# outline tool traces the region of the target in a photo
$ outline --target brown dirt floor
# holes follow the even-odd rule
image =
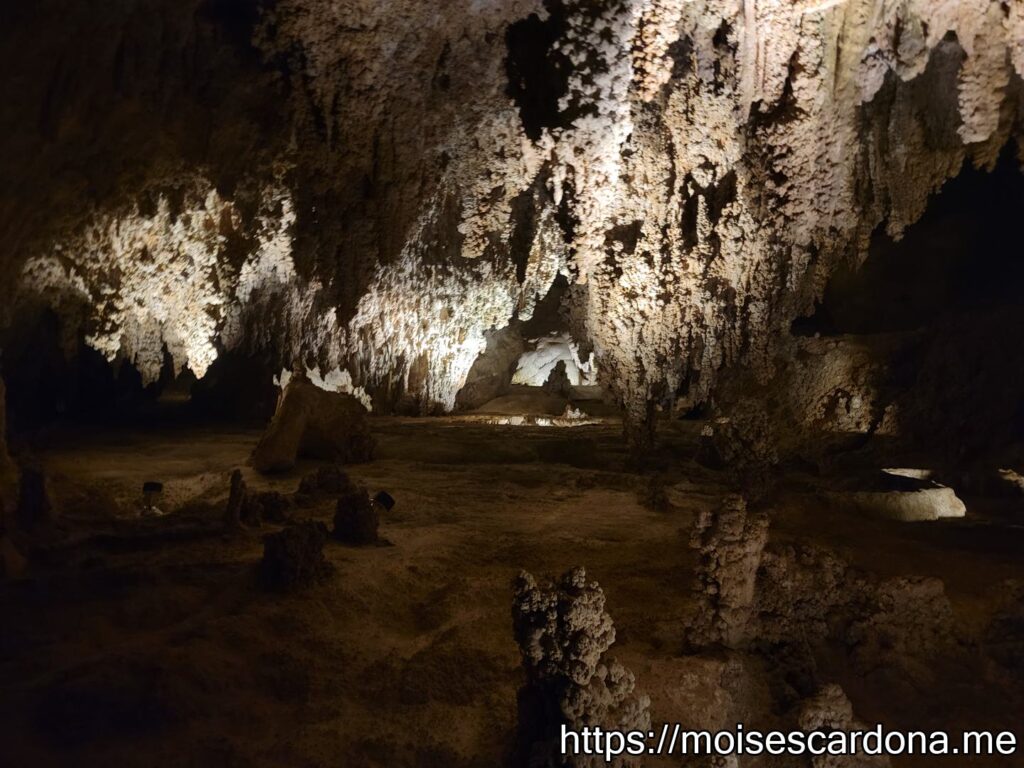
[[[579,563],[603,586],[618,631],[614,654],[637,674],[638,687],[651,694],[653,721],[725,726],[724,677],[733,674],[725,656],[683,656],[682,627],[692,609],[694,555],[686,544],[694,515],[726,493],[725,477],[692,462],[700,424],[682,423],[664,433],[660,470],[634,468],[615,424],[572,428],[502,427],[449,419],[376,419],[379,460],[349,469],[369,490],[387,489],[399,502],[381,528],[391,546],[352,548],[330,541],[325,552],[336,571],[329,583],[295,595],[267,595],[254,579],[264,534],[276,526],[231,537],[216,530],[231,470],[244,465],[258,432],[184,427],[159,433],[65,434],[40,450],[61,514],[58,533],[25,578],[0,584],[0,764],[14,766],[128,766],[461,767],[502,765],[513,735],[520,660],[511,633],[510,582],[520,569],[553,576]],[[1007,578],[1024,579],[1024,529],[997,516],[914,525],[867,520],[829,508],[798,482],[773,505],[773,538],[808,537],[878,574],[939,575],[965,624],[986,621]],[[860,718],[906,727],[1019,727],[1020,701],[993,697],[984,670],[949,670],[937,659],[933,682],[922,688],[894,688],[850,675],[840,659],[820,673],[845,685]],[[132,514],[144,479],[165,481],[164,519],[139,519]],[[245,469],[251,486],[291,491],[315,464],[309,463],[268,482]],[[752,672],[747,697],[752,719],[771,724],[776,716]],[[671,506],[644,504],[653,481],[674,486]],[[334,506],[327,500],[298,514],[329,522]],[[942,765],[1024,765],[951,758]],[[926,766],[934,762],[896,759],[895,766]]]

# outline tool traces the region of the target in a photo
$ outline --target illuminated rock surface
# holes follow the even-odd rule
[[[263,473],[280,472],[293,468],[300,457],[313,458],[342,463],[357,463],[372,460],[374,441],[370,433],[365,408],[353,397],[343,393],[325,391],[315,386],[303,376],[295,375],[283,390],[276,412],[266,432],[252,452],[251,462],[253,467]]]
[[[605,595],[597,582],[588,582],[584,568],[577,568],[564,574],[556,584],[539,585],[531,574],[522,572],[515,581],[512,613],[514,634],[522,657],[526,680],[518,695],[520,762],[525,765],[542,764],[549,761],[588,768],[609,764],[621,768],[640,764],[638,760],[623,755],[607,762],[602,755],[575,755],[567,759],[560,756],[558,744],[562,725],[574,730],[597,726],[607,729],[646,730],[650,728],[649,697],[635,691],[635,675],[606,653],[615,641],[615,631],[611,616],[605,611]]]
[[[13,765],[465,768],[508,765],[515,748],[551,763],[559,725],[775,730],[855,727],[862,721],[924,731],[1015,730],[1024,707],[1024,406],[1024,272],[1018,223],[1024,207],[1024,6],[1016,0],[145,0],[0,2],[0,376],[0,486],[0,742]],[[143,488],[162,488],[158,514],[139,514]],[[807,755],[770,761],[774,768],[808,768]],[[385,489],[398,504],[371,505],[366,490]],[[990,768],[992,760],[961,755],[957,768]],[[582,562],[556,583],[538,583],[528,573],[561,573]],[[748,754],[707,764],[751,768]]]
[[[711,394],[720,368],[738,362],[762,382],[774,374],[790,321],[809,310],[837,265],[859,262],[878,223],[896,237],[920,216],[929,197],[967,161],[989,167],[1018,124],[1024,16],[1016,3],[918,1],[876,8],[864,0],[762,2],[645,0],[496,3],[468,0],[401,13],[379,3],[284,0],[239,20],[216,5],[148,1],[82,18],[83,32],[69,50],[11,94],[13,129],[3,136],[15,183],[40,172],[52,180],[61,220],[41,222],[31,195],[3,202],[6,257],[24,303],[40,295],[105,358],[133,361],[147,382],[158,378],[165,357],[201,377],[222,349],[263,350],[290,366],[298,355],[346,374],[389,407],[405,401],[424,411],[450,410],[491,330],[528,316],[560,272],[571,281],[565,304],[579,349],[594,352],[601,381],[626,408],[632,437],[645,443],[654,402],[671,401],[680,389],[697,402]],[[144,12],[156,13],[166,48],[179,50],[205,78],[163,70],[139,22]],[[16,12],[22,24],[40,23],[55,1]],[[45,102],[40,136],[14,120],[32,113]],[[46,51],[18,60],[23,43],[10,46],[13,70],[23,72]],[[60,165],[65,152],[91,152],[83,171]],[[103,163],[115,172],[116,187],[88,183]],[[195,124],[210,125],[205,146],[188,133]],[[45,103],[46,88],[68,97]],[[199,25],[183,23],[197,5]],[[175,99],[177,116],[160,121]]]

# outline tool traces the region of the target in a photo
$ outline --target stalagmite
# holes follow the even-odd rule
[[[0,741],[4,764],[585,768],[685,765],[691,768],[882,768],[882,755],[808,753],[809,735],[837,740],[865,726],[955,735],[978,729],[1005,745],[1024,710],[1024,258],[1024,0],[0,0]],[[988,766],[997,755],[963,750],[952,763]],[[929,750],[891,760],[932,766]]]
[[[615,640],[615,629],[605,607],[604,593],[596,582],[588,582],[583,567],[565,573],[557,584],[539,585],[532,575],[524,572],[516,579],[513,606],[513,626],[526,674],[526,682],[519,694],[519,758],[524,766],[549,762],[589,768],[608,763],[599,755],[559,756],[560,728],[564,725],[571,729],[596,726],[624,731],[646,729],[650,726],[649,697],[635,691],[635,679],[632,673],[606,654]],[[617,766],[631,766],[639,763],[631,757],[619,756],[611,764]]]

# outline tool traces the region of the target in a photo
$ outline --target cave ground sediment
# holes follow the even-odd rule
[[[331,542],[325,552],[336,573],[325,585],[285,597],[260,592],[255,576],[264,534],[279,529],[274,524],[231,537],[217,529],[232,468],[243,466],[259,432],[185,426],[156,433],[134,432],[62,434],[38,445],[55,497],[66,511],[58,533],[27,577],[0,585],[4,629],[0,668],[6,692],[0,705],[0,740],[29,765],[500,766],[512,741],[521,668],[511,633],[510,584],[520,569],[551,575],[580,564],[603,586],[617,631],[613,653],[637,675],[637,686],[652,696],[652,719],[710,728],[727,708],[723,674],[730,654],[683,655],[682,630],[694,606],[692,592],[696,556],[687,543],[695,515],[716,505],[728,490],[724,476],[693,462],[701,423],[680,421],[662,430],[662,452],[673,459],[655,474],[630,467],[618,424],[572,428],[504,427],[451,419],[380,419],[373,420],[380,458],[348,469],[357,482],[390,492],[398,502],[380,530],[393,546],[354,548]],[[987,624],[1001,597],[994,585],[1024,577],[1024,530],[1008,517],[968,498],[969,518],[915,525],[873,520],[826,506],[811,480],[792,475],[772,503],[772,539],[811,541],[878,575],[941,577],[958,621],[967,627]],[[818,660],[820,677],[843,684],[861,718],[910,729],[1015,728],[1021,702],[988,695],[975,676],[985,672],[937,659],[917,687],[891,687],[885,677],[855,675],[839,650]],[[148,520],[129,515],[144,479],[162,479],[168,516]],[[244,469],[252,489],[289,491],[317,464],[306,461],[293,472],[267,479]],[[335,500],[326,499],[295,514],[329,523]],[[668,487],[668,503],[650,504],[652,482]],[[896,766],[926,766],[928,757],[894,762]],[[995,766],[985,758],[958,766]]]

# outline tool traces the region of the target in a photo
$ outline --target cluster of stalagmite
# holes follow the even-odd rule
[[[562,726],[578,731],[589,726],[622,731],[647,730],[650,726],[649,697],[636,691],[634,674],[607,654],[616,637],[611,617],[605,609],[605,596],[597,582],[588,582],[584,568],[576,568],[564,574],[557,584],[539,584],[531,574],[522,572],[514,584],[513,627],[522,658],[526,681],[518,696],[519,711],[518,758],[523,765],[563,765],[585,768],[607,765],[623,768],[640,763],[632,757],[620,756],[609,762],[600,755],[562,755],[558,746]]]
[[[470,0],[405,8],[361,0],[279,0],[253,20],[239,45],[277,79],[268,99],[278,105],[281,81],[290,78],[278,158],[253,163],[231,188],[216,181],[215,160],[156,171],[157,179],[115,206],[71,198],[96,210],[68,232],[20,242],[22,300],[45,296],[107,357],[133,360],[148,380],[157,378],[164,354],[201,377],[222,349],[269,350],[288,365],[299,358],[345,374],[389,405],[408,398],[422,410],[451,409],[488,332],[529,315],[560,273],[568,277],[572,333],[584,357],[593,350],[602,379],[625,407],[634,437],[643,442],[654,409],[684,393],[690,401],[707,398],[722,367],[740,363],[763,382],[774,373],[790,321],[809,308],[835,267],[862,259],[869,235],[882,221],[893,236],[920,217],[928,197],[967,160],[987,167],[1019,127],[1024,18],[1019,2],[918,0],[880,5],[868,0],[697,0],[548,0]]]
[[[749,510],[740,496],[726,498],[718,508],[706,512],[696,521],[690,543],[700,554],[695,591],[699,608],[685,636],[691,648],[722,647],[741,650],[759,649],[770,657],[781,653],[785,664],[813,678],[813,655],[828,643],[837,643],[850,655],[851,667],[865,674],[880,668],[898,668],[911,678],[925,667],[922,660],[954,652],[957,641],[957,626],[943,582],[938,578],[900,577],[885,579],[856,569],[836,552],[804,542],[771,543],[768,516],[763,512]]]
[[[690,628],[690,641],[697,645],[723,644],[737,647],[745,642],[754,607],[755,583],[768,535],[769,519],[763,512],[749,512],[742,496],[730,496],[716,511],[705,510],[696,522],[691,539],[691,546],[697,550],[701,559],[698,570],[699,594],[704,608],[696,617],[695,625]]]

